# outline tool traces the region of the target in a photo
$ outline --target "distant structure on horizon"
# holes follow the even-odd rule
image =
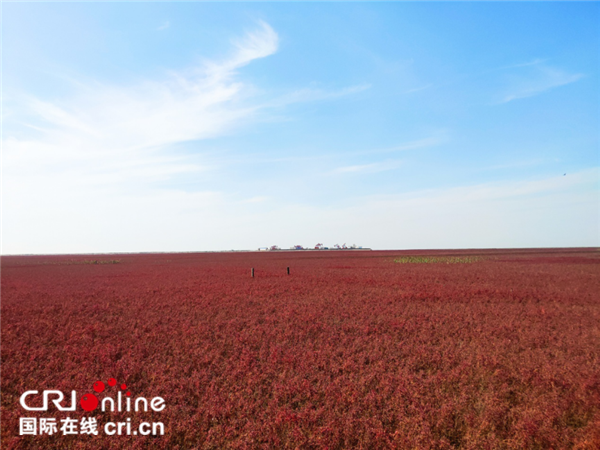
[[[364,248],[355,244],[348,246],[345,243],[341,245],[337,244],[330,248],[325,246],[321,243],[317,243],[313,248],[307,247],[300,245],[296,245],[292,246],[289,250],[297,251],[298,250],[310,251],[337,250],[372,250],[369,248]],[[262,247],[258,248],[258,251],[280,251],[282,250],[278,245],[273,245],[269,247]]]

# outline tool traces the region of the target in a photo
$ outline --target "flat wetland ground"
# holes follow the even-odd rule
[[[383,251],[341,251],[33,256],[2,256],[1,291],[1,447],[5,449],[98,449],[139,448],[182,449],[350,449],[600,449],[600,251],[596,249],[545,249],[539,250]],[[133,397],[164,397],[167,406],[162,412],[87,412],[78,407],[76,412],[30,412],[22,409],[18,399],[27,390],[61,389],[66,395],[91,393],[93,382],[113,377],[126,384]],[[96,417],[100,434],[19,436],[19,417],[53,417],[59,420],[66,418]],[[164,436],[105,435],[104,423],[127,420],[164,423]]]

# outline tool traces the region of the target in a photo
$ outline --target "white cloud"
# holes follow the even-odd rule
[[[599,169],[595,168],[567,175],[533,180],[519,180],[451,188],[409,192],[396,195],[371,196],[353,199],[352,206],[319,208],[305,205],[288,205],[264,218],[265,229],[262,233],[264,245],[273,242],[285,247],[299,242],[308,246],[320,241],[329,244],[349,242],[378,249],[403,248],[467,248],[518,247],[600,246],[599,223],[600,201],[598,189]],[[292,234],[297,242],[291,242]],[[286,233],[279,231],[280,226]]]
[[[451,248],[565,246],[600,246],[598,215],[598,168],[557,177],[410,192],[404,194],[356,198],[342,206],[321,206],[268,202],[253,198],[243,199],[217,192],[146,191],[142,193],[110,196],[104,192],[73,189],[66,195],[54,184],[46,186],[50,195],[41,197],[32,191],[26,208],[18,208],[15,197],[9,197],[6,207],[11,212],[5,219],[5,238],[4,253],[78,253],[104,251],[174,251],[251,249],[274,244],[287,248],[294,244],[311,245],[321,242],[331,245],[344,242],[377,248]]]
[[[416,88],[414,88],[404,91],[404,94],[407,94],[422,91],[430,88],[434,86],[434,85],[430,83]]]
[[[560,69],[548,66],[541,60],[536,60],[530,63],[516,65],[510,67],[523,68],[517,74],[513,74],[509,77],[508,86],[498,103],[506,103],[514,100],[526,98],[538,95],[555,88],[576,82],[585,75],[577,73],[570,73]]]
[[[281,96],[277,98],[265,105],[271,107],[279,107],[295,103],[312,102],[333,99],[361,92],[371,88],[371,84],[361,84],[359,85],[352,86],[337,90],[328,90],[312,88],[306,88],[294,91],[290,93]]]
[[[387,161],[383,162],[378,162],[366,164],[345,166],[339,167],[333,170],[331,173],[336,174],[345,174],[368,173],[376,173],[396,169],[401,165],[401,161]]]
[[[32,173],[50,178],[70,172],[73,183],[104,171],[106,178],[97,177],[99,182],[112,182],[117,174],[132,178],[146,178],[148,182],[158,177],[207,168],[175,156],[169,149],[173,144],[216,137],[230,132],[253,117],[260,105],[247,105],[242,100],[246,86],[240,81],[234,79],[234,70],[256,59],[267,56],[277,51],[277,34],[265,23],[261,23],[259,31],[250,33],[236,42],[234,54],[222,61],[211,63],[200,69],[178,73],[173,72],[168,79],[159,81],[148,80],[132,86],[120,86],[95,83],[75,86],[76,90],[72,97],[53,102],[31,97],[24,102],[30,114],[27,121],[40,132],[34,137],[16,139],[5,126],[4,156],[5,174],[8,184],[15,180],[28,178]]]
[[[369,197],[368,203],[381,203],[388,204],[396,202],[403,205],[413,203],[425,206],[430,203],[437,204],[441,202],[447,205],[454,205],[476,201],[491,201],[512,198],[521,198],[546,193],[565,192],[581,186],[593,186],[598,184],[600,174],[598,168],[593,168],[574,173],[568,176],[558,176],[533,180],[519,180],[449,188],[418,191],[400,195]]]
[[[3,170],[3,230],[2,253],[36,253],[122,251],[147,251],[169,249],[213,248],[224,243],[213,238],[215,233],[224,235],[239,224],[235,214],[246,212],[251,218],[257,208],[269,208],[267,197],[248,192],[229,194],[212,190],[186,192],[168,186],[183,175],[188,181],[213,176],[219,168],[203,160],[201,154],[185,154],[174,150],[174,144],[205,140],[231,134],[241,127],[258,120],[260,111],[276,107],[276,102],[254,98],[255,89],[241,80],[238,70],[256,60],[274,54],[278,48],[278,35],[266,22],[259,22],[258,28],[232,42],[232,54],[220,61],[206,61],[198,67],[188,70],[171,72],[163,80],[147,80],[126,86],[73,80],[73,95],[52,101],[35,97],[22,98],[17,102],[24,110],[4,111]],[[360,91],[360,86],[329,93],[325,91],[290,95],[280,106],[296,102],[338,97]],[[210,241],[196,241],[198,234],[213,237]]]
[[[442,130],[431,136],[424,138],[407,142],[390,148],[374,149],[352,153],[358,155],[374,154],[387,153],[393,153],[437,146],[447,142],[448,138],[445,131]]]
[[[33,172],[50,176],[70,170],[75,178],[86,178],[103,168],[108,174],[107,182],[114,178],[115,173],[124,172],[132,176],[148,174],[167,176],[182,171],[193,171],[199,168],[197,163],[186,162],[165,149],[175,143],[213,138],[230,132],[245,121],[251,120],[260,105],[248,105],[241,101],[247,87],[240,81],[234,79],[234,70],[256,59],[270,55],[277,51],[277,35],[268,24],[261,22],[258,31],[251,32],[236,41],[233,54],[225,60],[207,63],[204,67],[187,72],[172,72],[167,79],[158,81],[147,80],[135,85],[123,86],[94,83],[74,85],[75,93],[69,98],[53,102],[31,97],[23,101],[30,115],[22,121],[40,132],[28,138],[10,137],[10,127],[5,127],[6,139],[4,143],[5,173],[9,180],[26,177]]]
[[[509,65],[499,67],[495,69],[490,70],[492,71],[510,69],[523,67],[534,66],[545,62],[546,60],[538,58],[536,58],[532,60],[524,63],[517,63]]]
[[[442,136],[438,133],[429,137],[406,142],[392,147],[353,151],[348,151],[345,149],[337,149],[337,152],[333,152],[329,153],[325,152],[316,154],[272,157],[259,154],[248,154],[220,160],[222,164],[242,164],[251,165],[271,163],[302,162],[332,160],[346,159],[355,156],[373,156],[381,154],[386,154],[437,146],[443,143],[447,142],[447,138]],[[360,167],[360,164],[355,167]]]
[[[235,39],[231,41],[236,51],[231,57],[221,62],[205,61],[204,67],[201,69],[201,73],[207,75],[207,81],[215,82],[219,82],[234,75],[234,71],[248,64],[254,60],[266,57],[273,54],[277,51],[279,38],[277,34],[270,25],[263,21],[259,21],[259,28],[246,34],[242,39]]]

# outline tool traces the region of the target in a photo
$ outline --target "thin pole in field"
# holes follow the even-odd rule
[[[251,277],[254,278],[254,268],[251,268]]]

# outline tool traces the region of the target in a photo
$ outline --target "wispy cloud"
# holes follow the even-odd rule
[[[171,25],[170,21],[167,21],[165,22],[157,28],[158,31],[162,31],[168,29]]]
[[[381,154],[400,152],[432,147],[440,145],[448,141],[445,129],[433,135],[428,137],[407,142],[391,147],[359,151],[352,153],[356,155]]]
[[[171,146],[178,143],[217,137],[229,132],[253,118],[257,110],[264,106],[259,103],[244,102],[249,87],[235,76],[235,70],[257,59],[271,55],[277,51],[278,35],[266,22],[260,22],[257,29],[234,41],[232,54],[223,60],[206,62],[201,67],[169,74],[167,78],[160,80],[146,80],[134,85],[123,86],[91,82],[74,84],[72,96],[50,101],[34,97],[25,98],[21,103],[26,107],[26,117],[17,118],[39,132],[24,138],[12,136],[6,126],[4,152],[6,175],[9,179],[22,180],[34,173],[38,176],[53,177],[69,174],[72,182],[97,180],[100,184],[118,179],[150,182],[166,179],[179,173],[204,172],[210,167],[172,152]]]
[[[371,84],[361,84],[359,85],[351,86],[336,90],[329,90],[314,88],[304,88],[280,96],[269,102],[263,105],[266,107],[282,107],[290,104],[328,100],[342,97],[362,92],[371,88]]]
[[[515,65],[511,67],[522,69],[515,73],[508,74],[507,88],[497,103],[507,103],[516,100],[530,97],[538,95],[555,88],[573,83],[584,77],[584,75],[579,73],[571,73],[564,70],[546,65],[542,60],[536,60],[530,63]]]
[[[277,34],[263,21],[258,31],[249,33],[243,38],[237,40],[233,54],[228,59],[207,63],[202,68],[179,72],[171,72],[169,78],[157,81],[147,80],[135,85],[123,86],[94,83],[76,87],[75,95],[53,102],[31,97],[26,103],[30,113],[30,119],[34,124],[41,122],[44,132],[34,140],[20,142],[21,147],[33,151],[40,146],[53,147],[54,151],[44,153],[44,160],[58,161],[62,157],[84,159],[136,156],[145,162],[148,154],[175,143],[216,137],[231,130],[245,120],[249,119],[260,105],[245,104],[240,101],[247,86],[241,81],[234,79],[234,70],[257,59],[277,52]]]
[[[478,169],[483,171],[492,170],[515,169],[522,168],[526,168],[534,166],[539,166],[550,163],[554,162],[558,162],[558,160],[551,160],[547,158],[543,159],[539,157],[538,159],[519,161],[515,161],[502,164],[499,164],[482,167]]]
[[[539,58],[535,58],[535,59],[526,62],[510,64],[493,69],[487,72],[502,70],[511,69],[515,68],[526,67],[538,65],[545,62],[547,60]]]
[[[403,92],[407,94],[428,89],[436,89],[464,83],[471,85],[475,84],[474,80],[484,78],[488,87],[490,83],[499,85],[495,93],[491,94],[493,98],[490,103],[494,105],[506,103],[516,100],[535,96],[556,88],[573,83],[585,77],[585,74],[575,73],[549,65],[546,59],[536,58],[529,61],[499,66],[473,73],[463,75],[439,84],[428,84]],[[485,92],[489,99],[489,91]]]
[[[378,162],[366,164],[356,165],[352,165],[339,167],[331,171],[331,173],[336,174],[346,174],[369,173],[376,173],[396,169],[401,165],[401,161],[386,161],[384,162]]]
[[[599,168],[591,168],[574,173],[570,176],[557,176],[527,180],[516,180],[487,183],[476,185],[455,187],[447,189],[433,189],[413,192],[396,196],[381,196],[381,201],[386,203],[393,202],[413,202],[424,205],[430,202],[451,204],[468,203],[475,201],[482,202],[487,202],[512,198],[522,198],[544,194],[550,194],[583,186],[593,187],[598,182]]]
[[[247,154],[230,158],[217,158],[218,163],[226,165],[233,164],[243,164],[247,165],[271,163],[282,163],[299,162],[333,160],[351,157],[375,156],[433,147],[438,146],[448,141],[445,130],[443,130],[433,135],[425,138],[405,142],[391,147],[368,149],[353,151],[341,148],[336,151],[325,152],[309,155],[294,155],[273,157],[262,154]],[[347,167],[361,167],[359,165]]]
[[[330,91],[312,88],[301,89],[269,99],[252,99],[254,88],[243,82],[237,74],[238,69],[256,60],[274,54],[278,48],[278,35],[266,22],[260,21],[257,28],[232,41],[232,53],[226,59],[211,61],[205,60],[200,66],[181,71],[170,71],[164,80],[146,80],[134,85],[124,86],[78,81],[73,85],[74,95],[53,102],[32,96],[23,100],[29,116],[21,120],[40,133],[20,140],[5,132],[5,160],[9,174],[31,173],[31,167],[38,167],[47,173],[72,169],[75,174],[90,172],[120,172],[139,175],[152,173],[157,176],[162,172],[167,177],[176,173],[207,169],[207,165],[189,161],[173,153],[171,147],[178,143],[210,139],[233,132],[238,127],[257,119],[259,112],[297,103],[334,99],[367,90],[370,85],[359,85]],[[145,170],[133,170],[137,164]],[[148,170],[148,165],[154,165],[154,171]]]
[[[422,91],[433,87],[434,85],[431,83],[415,88],[404,91],[404,94],[407,94]]]
[[[251,192],[231,193],[198,189],[191,192],[171,184],[180,179],[193,181],[212,176],[217,167],[214,162],[208,164],[202,154],[183,153],[176,150],[176,145],[192,141],[202,141],[235,133],[239,128],[265,118],[260,115],[278,106],[270,92],[256,96],[257,89],[244,81],[239,71],[246,65],[277,52],[279,37],[269,24],[260,21],[256,28],[233,41],[230,55],[220,60],[204,61],[196,67],[167,73],[162,79],[146,79],[129,85],[73,80],[70,95],[51,100],[30,95],[19,98],[20,109],[4,113],[3,170],[3,199],[5,240],[11,245],[7,252],[38,251],[92,251],[96,248],[119,250],[130,248],[129,244],[116,247],[106,241],[98,247],[85,236],[75,237],[77,228],[99,236],[106,232],[101,227],[113,227],[111,220],[135,210],[138,214],[129,218],[140,228],[151,222],[175,231],[169,218],[188,214],[196,218],[223,215],[236,208],[257,208],[270,202]],[[282,107],[291,103],[331,99],[359,92],[367,87],[362,85],[333,91],[300,90],[283,96]],[[135,229],[113,230],[113,236],[136,236]],[[58,247],[49,244],[48,234],[42,228],[54,236],[64,236]],[[31,239],[34,233],[37,237],[34,243]]]
[[[349,236],[362,244],[378,248],[431,248],[592,246],[600,245],[598,230],[598,167],[563,176],[525,180],[514,180],[476,185],[408,192],[402,194],[371,196],[355,199],[354,206],[329,213],[325,218],[323,212],[303,211],[305,215],[320,224],[329,223],[330,236]],[[322,239],[330,242],[329,235]],[[566,228],[571,233],[563,233]]]
[[[235,74],[235,70],[245,66],[254,60],[266,57],[273,54],[277,51],[279,38],[278,35],[269,24],[263,21],[258,21],[258,28],[245,34],[243,38],[233,39],[231,42],[235,50],[232,56],[226,60],[217,62],[213,61],[205,61],[204,65],[200,70],[200,74],[206,76],[208,81],[218,82],[227,79]]]

